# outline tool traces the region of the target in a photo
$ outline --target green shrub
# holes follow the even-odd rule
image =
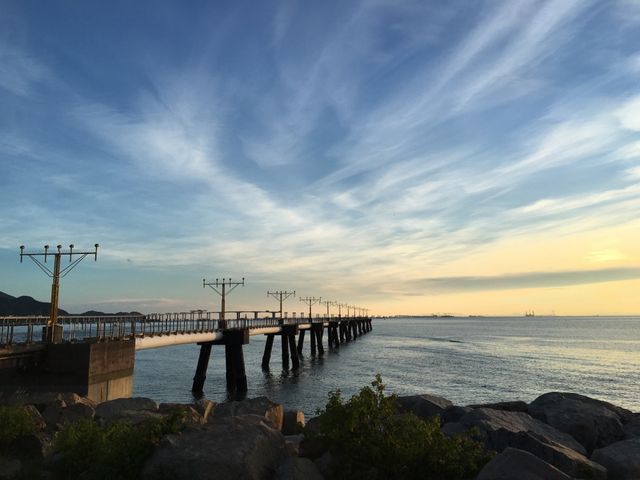
[[[19,436],[35,433],[36,429],[35,423],[27,411],[22,406],[0,406],[0,446],[7,446]]]
[[[101,428],[95,421],[85,419],[65,425],[54,437],[54,452],[61,453],[60,460],[55,469],[60,478],[93,480],[137,479],[146,458],[153,452],[163,435],[180,431],[183,427],[184,411],[179,409],[163,420],[152,419],[136,425],[118,421]]]
[[[318,411],[320,428],[315,432],[304,432],[308,436],[320,440],[329,449],[336,459],[336,478],[363,479],[434,479],[453,480],[473,478],[491,457],[481,444],[475,441],[468,434],[450,438],[442,434],[437,416],[425,421],[412,414],[399,415],[396,395],[386,396],[381,378],[378,374],[371,387],[366,387],[348,401],[343,401],[340,391],[331,392],[326,407]]]

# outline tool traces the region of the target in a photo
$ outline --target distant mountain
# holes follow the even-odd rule
[[[107,313],[99,311],[90,310],[77,315],[82,316],[120,316],[139,315],[143,315],[139,312],[127,312]]]
[[[50,302],[41,302],[36,300],[29,296],[14,297],[6,293],[0,292],[0,315],[50,315]],[[58,308],[58,315],[69,315],[66,311]]]

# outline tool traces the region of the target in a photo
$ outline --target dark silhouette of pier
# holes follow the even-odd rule
[[[246,393],[247,385],[243,346],[249,343],[251,336],[267,335],[261,368],[269,370],[275,337],[281,337],[282,369],[299,368],[304,349],[305,335],[309,331],[311,356],[324,355],[325,331],[327,349],[336,349],[371,330],[372,324],[364,309],[325,300],[326,315],[313,317],[312,306],[322,301],[321,297],[299,298],[309,307],[308,315],[283,313],[283,302],[296,293],[285,291],[267,292],[267,296],[279,301],[279,311],[226,311],[226,296],[238,287],[246,285],[243,277],[240,281],[225,278],[202,282],[203,288],[209,287],[221,297],[220,311],[192,310],[188,312],[126,315],[85,316],[58,315],[59,281],[89,255],[97,261],[98,243],[92,251],[77,251],[72,243],[66,251],[59,244],[53,250],[46,244],[42,251],[28,252],[20,245],[20,261],[28,257],[52,280],[50,316],[0,317],[0,391],[25,390],[64,390],[73,391],[98,401],[130,396],[132,392],[135,351],[181,344],[197,344],[201,347],[191,390],[197,395],[202,394],[213,346],[224,346],[227,390],[233,395]],[[337,317],[329,313],[331,304],[340,307]],[[52,270],[46,263],[50,257],[55,262]],[[342,307],[347,307],[347,316],[342,316]],[[62,259],[68,259],[68,264],[62,267]]]
[[[355,312],[351,315],[310,316],[267,311],[227,311],[223,317],[220,312],[194,310],[189,312],[112,316],[58,316],[56,342],[51,342],[50,317],[44,316],[0,317],[0,377],[3,390],[32,389],[40,390],[68,388],[101,401],[131,395],[135,351],[184,344],[196,344],[201,347],[191,390],[197,395],[202,394],[213,346],[224,346],[227,390],[232,394],[241,394],[247,391],[247,384],[243,346],[249,343],[252,336],[265,335],[266,339],[262,360],[262,369],[271,369],[273,347],[276,337],[280,337],[282,369],[298,369],[305,354],[305,339],[309,346],[307,353],[312,356],[319,356],[355,340],[372,329],[371,317]]]

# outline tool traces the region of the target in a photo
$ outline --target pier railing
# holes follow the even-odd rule
[[[75,315],[59,316],[57,320],[63,327],[63,340],[71,342],[90,340],[99,341],[165,335],[174,335],[215,332],[227,330],[278,327],[293,325],[359,320],[367,317],[316,316],[311,319],[302,313],[289,315],[286,311],[281,317],[279,312],[267,311],[228,311],[222,319],[220,312],[200,310],[194,310],[188,312],[158,313],[130,315],[80,316]],[[19,344],[33,344],[42,342],[42,329],[49,320],[49,316],[0,316],[0,346]]]

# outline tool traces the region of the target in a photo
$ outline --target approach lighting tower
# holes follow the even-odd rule
[[[45,341],[49,343],[59,343],[62,338],[62,326],[58,325],[58,306],[60,279],[65,277],[72,270],[86,257],[90,255],[94,256],[94,261],[97,261],[97,252],[99,244],[94,244],[94,251],[73,251],[75,245],[71,244],[68,251],[62,251],[62,245],[57,245],[57,251],[49,252],[49,245],[44,245],[44,252],[25,252],[25,245],[20,245],[20,262],[22,263],[24,257],[28,257],[46,274],[52,279],[50,316],[45,331]],[[61,261],[63,256],[68,256],[70,264],[63,268],[61,266]],[[48,257],[54,257],[54,266],[52,271],[46,264]],[[40,261],[39,257],[43,257],[44,262]]]
[[[226,302],[226,295],[230,293],[238,286],[240,285],[244,286],[245,280],[243,276],[242,281],[234,281],[230,278],[228,279],[224,278],[220,281],[217,277],[215,282],[208,282],[203,278],[203,288],[209,286],[213,290],[220,295],[221,299],[221,303],[220,320],[225,320]]]
[[[312,306],[316,304],[321,302],[322,297],[300,297],[299,300],[309,306],[309,320],[312,321]]]
[[[285,291],[277,291],[273,292],[267,291],[267,296],[270,296],[279,301],[279,309],[280,319],[283,315],[283,302],[291,296],[295,296],[296,292],[295,291],[291,292]]]
[[[336,306],[339,304],[335,301],[326,300],[318,302],[326,306],[326,317],[329,318],[330,316],[330,306]]]

